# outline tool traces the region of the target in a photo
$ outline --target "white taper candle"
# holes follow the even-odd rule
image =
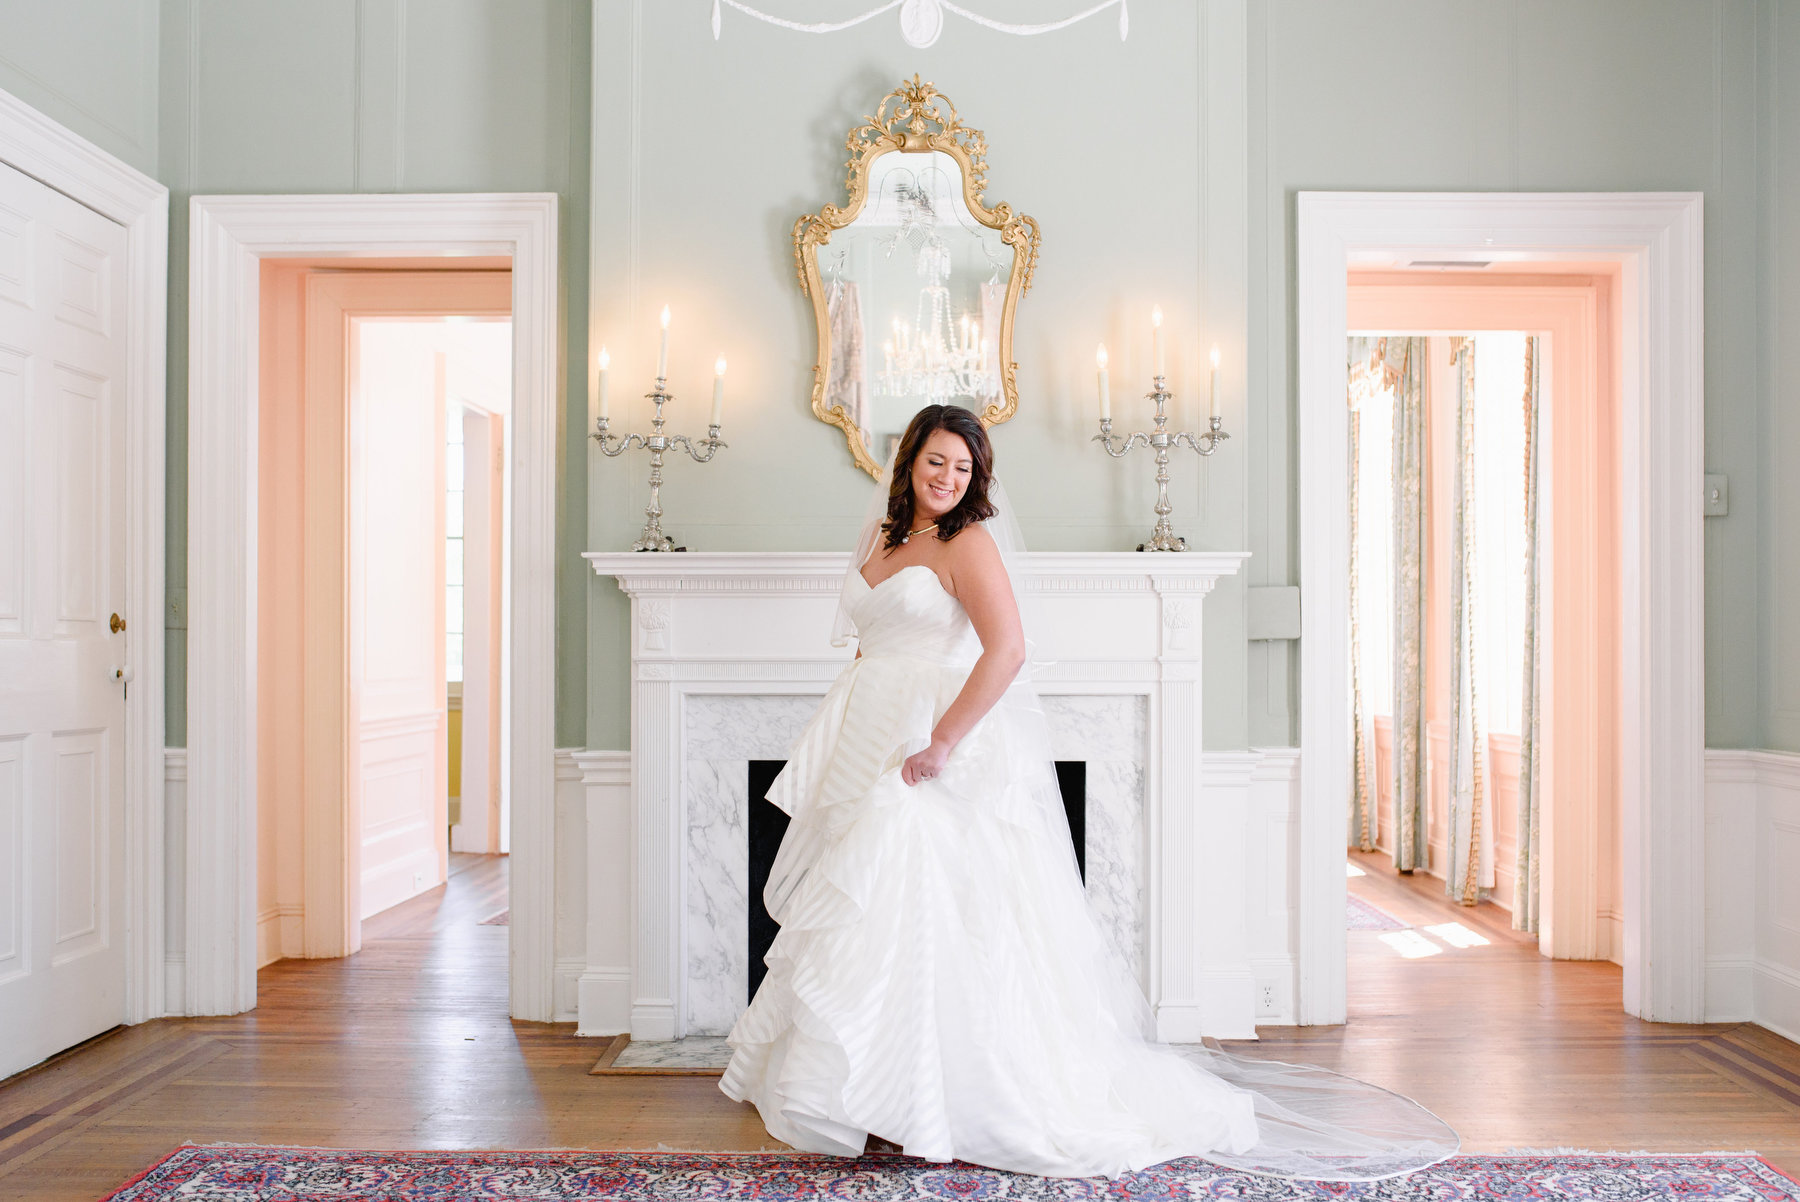
[[[604,344],[599,352],[597,360],[598,371],[597,388],[597,417],[609,420],[609,377],[610,355]]]
[[[668,334],[671,316],[669,307],[665,305],[661,311],[660,320],[661,328],[657,372],[658,380],[666,379],[667,373]]]
[[[1216,345],[1211,349],[1210,356],[1211,371],[1210,376],[1210,417],[1216,419],[1220,414],[1217,383],[1220,360],[1220,350]]]
[[[1096,358],[1100,415],[1102,421],[1111,421],[1110,405],[1108,359],[1106,348],[1102,344],[1097,347]]]

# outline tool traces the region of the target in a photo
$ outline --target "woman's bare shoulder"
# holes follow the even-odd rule
[[[975,522],[961,528],[946,544],[953,557],[964,561],[991,560],[997,563],[1001,559],[998,546],[992,535],[981,522]]]

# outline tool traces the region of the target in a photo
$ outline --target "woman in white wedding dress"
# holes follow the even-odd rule
[[[1189,1154],[1244,1170],[1332,1180],[1374,1179],[1426,1166],[1456,1151],[1455,1133],[1408,1099],[1325,1070],[1155,1044],[1145,996],[1090,914],[1077,868],[1042,715],[1029,682],[1017,680],[1027,652],[1009,568],[1020,545],[996,483],[987,434],[967,409],[934,405],[918,413],[901,441],[847,577],[837,639],[855,633],[859,649],[797,741],[767,798],[792,816],[764,895],[779,928],[758,993],[729,1036],[734,1051],[720,1086],[733,1099],[755,1103],[772,1135],[800,1149],[855,1157],[874,1135],[915,1156],[1052,1176],[1116,1175]]]

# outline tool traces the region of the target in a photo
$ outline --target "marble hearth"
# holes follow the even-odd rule
[[[688,553],[661,555],[590,553],[587,558],[632,598],[632,696],[629,1029],[635,1041],[723,1034],[743,1008],[747,984],[748,768],[751,759],[780,759],[849,654],[826,638],[845,561],[843,555],[814,553]],[[1160,1037],[1172,1041],[1252,1033],[1259,1003],[1244,936],[1248,834],[1235,789],[1209,799],[1200,747],[1202,601],[1218,579],[1239,569],[1241,554],[1038,553],[1031,555],[1023,606],[1040,665],[1037,677],[1060,758],[1087,763],[1087,873],[1090,901],[1115,944],[1137,971],[1155,1008]]]

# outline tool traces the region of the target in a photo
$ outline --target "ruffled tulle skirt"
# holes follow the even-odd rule
[[[916,1156],[1053,1176],[1116,1175],[1185,1154],[1253,1170],[1316,1177],[1376,1177],[1429,1163],[1455,1150],[1446,1128],[1407,1100],[1321,1070],[1211,1055],[1207,1069],[1152,1041],[1149,1006],[1087,909],[1040,713],[1023,690],[1008,695],[956,747],[938,778],[909,788],[898,775],[905,757],[927,745],[932,727],[963,685],[968,667],[886,655],[858,660],[837,681],[795,747],[768,797],[792,816],[764,898],[780,930],[766,958],[769,973],[729,1036],[734,1053],[720,1085],[731,1098],[755,1103],[772,1135],[802,1150],[857,1156],[872,1133]],[[1264,1073],[1288,1074],[1299,1095],[1257,1092]],[[1372,1102],[1392,1114],[1364,1117]],[[1329,1114],[1306,1113],[1313,1099]]]

